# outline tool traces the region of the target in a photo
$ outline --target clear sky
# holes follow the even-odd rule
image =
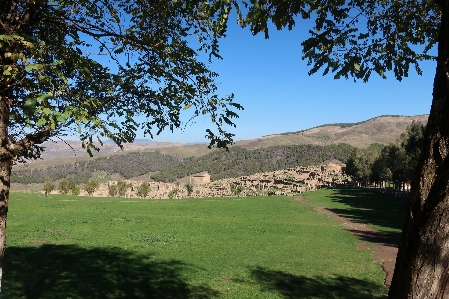
[[[248,29],[242,29],[235,25],[229,28],[228,36],[220,41],[220,50],[223,60],[214,60],[210,68],[221,75],[217,78],[220,96],[235,93],[235,102],[239,103],[246,109],[239,112],[240,118],[235,121],[237,128],[228,128],[235,136],[235,141],[256,138],[267,135],[301,130],[328,123],[339,123],[358,122],[382,115],[401,115],[408,116],[428,114],[430,109],[436,62],[432,61],[422,63],[423,75],[419,77],[411,66],[409,77],[400,82],[395,79],[393,73],[388,73],[386,80],[373,73],[368,83],[346,79],[334,80],[332,73],[322,77],[322,71],[308,77],[308,64],[302,60],[302,49],[300,44],[307,36],[308,28],[295,28],[291,31],[286,30],[280,31],[271,30],[270,39],[266,40],[263,35],[253,36]],[[214,128],[208,119],[199,117],[183,131],[163,132],[152,140],[187,143],[208,142],[204,137],[206,128]],[[141,134],[136,138],[144,138]]]

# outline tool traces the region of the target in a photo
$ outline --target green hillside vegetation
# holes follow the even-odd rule
[[[126,179],[162,169],[163,168],[179,164],[183,161],[178,160],[172,156],[162,154],[158,152],[133,152],[123,155],[115,155],[107,157],[103,157],[92,160],[87,160],[81,161],[71,164],[53,166],[42,169],[23,169],[12,171],[11,182],[26,184],[33,183],[43,183],[47,177],[57,180],[69,177],[78,183],[83,183],[89,180],[95,172],[104,172],[108,174],[113,174],[117,173]]]
[[[244,176],[261,172],[266,172],[298,166],[307,166],[319,164],[330,159],[336,159],[345,162],[355,147],[345,144],[324,146],[308,145],[276,146],[251,150],[240,147],[231,147],[228,152],[225,150],[218,150],[197,158],[192,158],[190,162],[162,169],[160,172],[151,176],[154,180],[166,182],[172,182],[187,176],[204,171],[208,171],[212,180]]]
[[[160,171],[152,175],[152,179],[165,182],[172,182],[189,175],[204,171],[208,171],[211,175],[212,180],[235,177],[299,166],[306,166],[319,164],[330,159],[337,159],[345,162],[355,147],[345,144],[325,146],[310,145],[276,146],[254,150],[250,150],[237,146],[230,148],[228,152],[223,149],[218,149],[199,157],[176,158],[156,152],[131,153],[69,164],[49,167],[42,169],[22,169],[13,171],[11,181],[15,183],[29,184],[34,183],[43,183],[47,177],[57,180],[69,177],[78,183],[84,183],[93,177],[95,173],[103,172],[109,175],[117,173],[127,180],[150,172]]]

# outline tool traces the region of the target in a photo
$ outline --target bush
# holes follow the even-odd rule
[[[79,195],[80,193],[80,188],[73,179],[63,179],[59,184],[58,188],[60,193],[62,194],[66,194]]]
[[[188,196],[190,196],[192,194],[193,190],[193,185],[189,184],[191,183],[186,183],[185,185],[187,192]]]
[[[131,184],[127,184],[126,182],[119,180],[117,183],[117,192],[120,197],[125,197],[127,190],[132,186]]]
[[[84,189],[89,195],[93,195],[93,194],[99,187],[99,182],[96,180],[88,180],[84,185]]]
[[[137,196],[145,198],[151,190],[150,185],[146,182],[142,182],[140,186],[137,189]]]
[[[239,195],[244,189],[245,188],[241,185],[235,184],[235,183],[231,185],[231,191],[233,195]]]
[[[114,185],[109,185],[108,188],[108,192],[109,196],[114,197],[117,195],[118,191],[117,185],[113,184]]]
[[[55,188],[55,184],[53,179],[48,177],[47,177],[44,182],[43,188],[47,197],[49,193],[51,193]]]
[[[178,189],[175,189],[171,190],[168,194],[169,199],[173,199],[176,195],[178,193]]]
[[[80,186],[75,184],[72,189],[71,191],[72,195],[76,195],[76,196],[80,194],[80,190],[81,190]]]

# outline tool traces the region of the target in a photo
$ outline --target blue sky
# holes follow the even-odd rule
[[[256,138],[267,135],[301,130],[328,123],[337,123],[358,122],[382,115],[403,115],[407,116],[428,114],[430,110],[434,72],[437,63],[430,61],[422,63],[423,75],[419,76],[411,68],[409,76],[400,82],[395,79],[393,73],[388,73],[386,81],[373,73],[368,83],[344,79],[334,80],[332,73],[322,77],[321,72],[308,77],[309,66],[302,59],[302,50],[300,44],[307,36],[308,28],[295,28],[291,31],[270,31],[270,39],[266,40],[262,35],[253,36],[248,29],[242,29],[235,25],[229,28],[228,36],[220,41],[220,50],[223,60],[214,60],[210,68],[220,74],[218,78],[220,95],[234,93],[236,102],[240,103],[246,110],[239,112],[240,118],[235,121],[237,128],[228,128],[235,136],[235,141]],[[199,117],[183,131],[163,132],[152,140],[186,143],[207,142],[204,137],[206,128],[214,128],[208,119]],[[136,138],[144,138],[141,134]]]

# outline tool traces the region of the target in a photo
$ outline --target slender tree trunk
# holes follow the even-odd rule
[[[5,252],[6,246],[6,223],[8,208],[8,204],[10,184],[11,163],[11,159],[8,160],[0,159],[0,298],[1,296],[2,270],[3,260]]]
[[[412,183],[411,200],[396,262],[396,266],[389,294],[390,299],[414,298],[441,299],[449,299],[449,18],[449,1],[437,1],[442,10],[442,19],[440,33],[436,74],[434,82],[433,100],[425,135],[423,155]]]
[[[0,94],[0,297],[1,297],[2,267],[6,246],[6,222],[8,209],[8,205],[10,185],[10,178],[12,162],[12,156],[8,149],[8,135],[9,113],[9,97],[5,96],[5,94]]]

